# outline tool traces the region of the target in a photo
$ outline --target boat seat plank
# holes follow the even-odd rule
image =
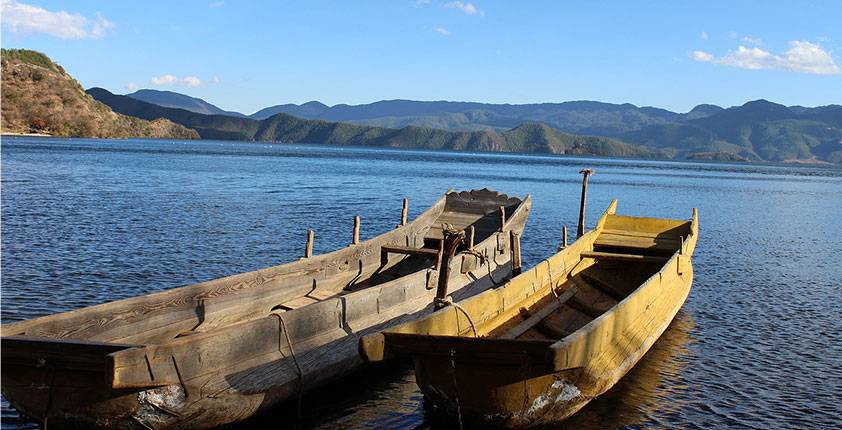
[[[389,332],[383,332],[386,342],[391,353],[397,355],[409,355],[422,352],[426,355],[446,357],[450,358],[451,354],[455,355],[457,360],[464,362],[477,362],[482,363],[491,360],[499,364],[522,364],[525,358],[529,357],[536,371],[544,371],[537,366],[546,365],[552,365],[549,353],[549,347],[555,342],[551,340],[538,339],[530,340],[517,340],[482,337],[483,338],[412,334]]]
[[[644,262],[663,263],[667,261],[670,257],[653,256],[633,254],[626,254],[605,252],[587,251],[580,254],[581,258],[589,258],[599,260],[633,261],[638,262]]]
[[[680,245],[680,240],[676,239],[657,237],[625,236],[625,235],[601,233],[594,243],[595,247],[614,247],[651,250],[658,251],[674,251],[678,249]]]
[[[535,312],[529,317],[498,338],[502,339],[515,339],[522,335],[551,314],[560,308],[564,303],[572,298],[577,293],[578,289],[574,287],[561,294],[558,298],[553,300],[546,306]]]
[[[431,257],[434,258],[438,256],[438,250],[429,248],[418,248],[406,246],[394,245],[382,245],[381,248],[381,253],[385,255],[389,253],[410,255]]]

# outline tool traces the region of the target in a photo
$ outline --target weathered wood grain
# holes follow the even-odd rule
[[[37,419],[52,416],[51,424],[66,421],[85,427],[124,428],[206,428],[240,420],[350,372],[364,363],[356,350],[361,336],[432,313],[433,291],[428,288],[432,276],[447,272],[452,295],[456,301],[484,291],[512,273],[508,241],[502,254],[499,237],[523,230],[531,203],[529,196],[522,200],[483,190],[477,192],[449,193],[413,221],[377,237],[328,254],[312,256],[305,246],[305,258],[291,263],[149,295],[3,326],[3,389],[14,405]],[[489,258],[466,255],[475,263],[466,265],[460,249],[453,260],[434,267],[430,257],[439,257],[439,251],[422,249],[426,243],[435,243],[434,227],[445,212],[458,229],[474,228],[478,233],[474,251]],[[54,387],[61,400],[45,398],[43,389],[34,389],[27,379],[50,388],[55,372],[39,367],[39,360],[16,362],[5,341],[9,335],[35,335],[39,344],[21,353],[41,357],[58,366],[64,386]],[[77,363],[59,360],[55,350],[62,340],[89,342],[77,354]],[[502,203],[511,211],[503,232],[498,233],[498,209]],[[464,316],[456,318],[460,330],[471,329]]]

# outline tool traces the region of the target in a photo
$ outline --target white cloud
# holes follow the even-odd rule
[[[693,51],[693,56],[694,60],[703,62],[707,62],[713,60],[714,56],[712,54],[702,51],[700,51],[696,50],[698,51]]]
[[[203,86],[204,82],[199,78],[195,76],[187,76],[182,78],[169,74],[162,75],[151,78],[151,83],[156,86],[184,86],[194,88]],[[212,80],[213,83],[219,83],[219,78],[215,76]]]
[[[213,1],[208,4],[208,7],[213,8],[219,8],[224,6],[226,2],[222,1]]]
[[[699,37],[703,40],[708,40],[709,38],[709,36],[707,32],[704,31],[700,33]]]
[[[456,9],[460,10],[466,14],[470,15],[474,15],[479,12],[478,8],[472,3],[464,3],[461,1],[452,1],[441,5],[445,8]]]
[[[138,89],[138,85],[135,83],[129,83],[124,87],[129,91],[134,91]]]
[[[213,76],[212,80],[211,78],[211,83],[215,84],[219,84],[221,81],[219,77],[220,76]]]
[[[446,29],[440,26],[439,26],[435,28],[434,31],[441,35],[445,36],[449,36],[451,33]]]
[[[25,34],[42,33],[64,39],[100,38],[110,29],[116,25],[98,13],[96,20],[91,20],[79,14],[72,14],[65,11],[49,11],[40,7],[18,2],[14,0],[2,0],[0,7],[2,18],[2,26],[12,32]]]
[[[693,57],[696,61],[709,62],[726,66],[751,70],[773,69],[824,75],[837,75],[842,74],[842,70],[830,53],[824,50],[819,44],[803,41],[794,40],[789,43],[789,49],[780,54],[775,54],[757,47],[748,47],[741,45],[734,51],[730,51],[720,58],[716,58],[711,54],[701,51],[694,51]]]
[[[742,42],[748,45],[754,45],[758,46],[763,45],[763,43],[762,39],[749,36],[745,36],[741,38]]]
[[[102,37],[106,32],[108,30],[114,27],[115,25],[114,23],[106,19],[97,11],[97,19],[93,24],[90,33],[92,37],[97,38]]]
[[[825,74],[842,74],[842,69],[835,61],[831,54],[823,49],[820,45],[804,41],[790,41],[790,48],[783,54],[783,58],[789,69],[806,73]]]
[[[165,75],[154,77],[150,80],[153,85],[162,86],[173,85],[178,82],[178,78],[174,76],[169,74],[165,74]]]
[[[202,85],[202,81],[198,78],[194,76],[189,76],[182,79],[181,82],[185,85],[189,87],[194,87],[192,88],[198,87]]]

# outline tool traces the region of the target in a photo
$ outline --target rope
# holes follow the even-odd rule
[[[438,306],[452,306],[463,313],[467,318],[473,332],[474,337],[478,338],[478,332],[476,328],[475,324],[469,313],[460,305],[458,303],[454,302],[451,296],[447,296],[447,297],[443,299],[435,298],[434,303]]]
[[[302,418],[302,408],[303,386],[303,371],[298,361],[284,320],[280,314],[275,313],[279,320],[282,331],[285,336],[288,348],[289,348],[291,356],[297,370],[298,381],[297,404],[297,412],[299,420]],[[280,334],[279,332],[278,346],[279,352],[284,353],[281,349],[281,343]]]
[[[499,286],[503,282],[502,280],[498,281],[493,278],[490,262],[490,260],[487,255],[488,254],[483,254],[473,249],[467,249],[462,252],[469,255],[474,255],[480,259],[480,265],[486,265],[489,279],[490,279],[494,286]]]
[[[450,349],[450,361],[452,372],[452,378],[456,403],[457,415],[460,430],[464,429],[462,417],[461,404],[460,402],[458,388],[456,380],[455,354],[455,349]]]

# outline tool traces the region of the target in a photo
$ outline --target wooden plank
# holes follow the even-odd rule
[[[549,304],[532,315],[528,318],[499,337],[499,339],[515,339],[523,334],[532,328],[542,320],[560,308],[564,303],[572,298],[577,293],[577,288],[574,288],[567,290]]]
[[[406,246],[394,245],[384,245],[380,247],[382,253],[390,253],[410,255],[432,257],[434,258],[438,256],[439,251],[435,249],[425,248],[418,248]]]
[[[337,296],[342,292],[334,290],[325,288],[318,288],[307,294],[307,296],[315,299],[320,301]]]
[[[667,261],[670,257],[652,256],[630,254],[626,254],[603,252],[598,252],[590,251],[588,252],[583,252],[580,254],[582,258],[590,258],[600,260],[634,261],[639,262],[652,262],[663,263]]]
[[[23,336],[8,336],[0,339],[0,347],[4,366],[12,364],[35,367],[49,366],[53,368],[95,371],[103,371],[107,362],[107,355],[114,352],[134,347],[137,345],[94,342],[79,340],[55,339]]]
[[[523,340],[426,335],[384,332],[386,347],[391,354],[421,356],[448,356],[452,354],[461,362],[473,362],[501,364],[509,363],[521,366],[525,357],[530,357],[532,364],[536,365],[547,364],[547,358],[548,347],[555,342],[551,340]]]
[[[677,251],[681,242],[677,239],[665,237],[624,235],[604,232],[599,235],[594,243],[595,246],[601,246],[644,249],[662,251]]]
[[[318,302],[320,300],[315,298],[307,296],[301,296],[281,304],[280,308],[287,310],[291,310],[296,309]]]

